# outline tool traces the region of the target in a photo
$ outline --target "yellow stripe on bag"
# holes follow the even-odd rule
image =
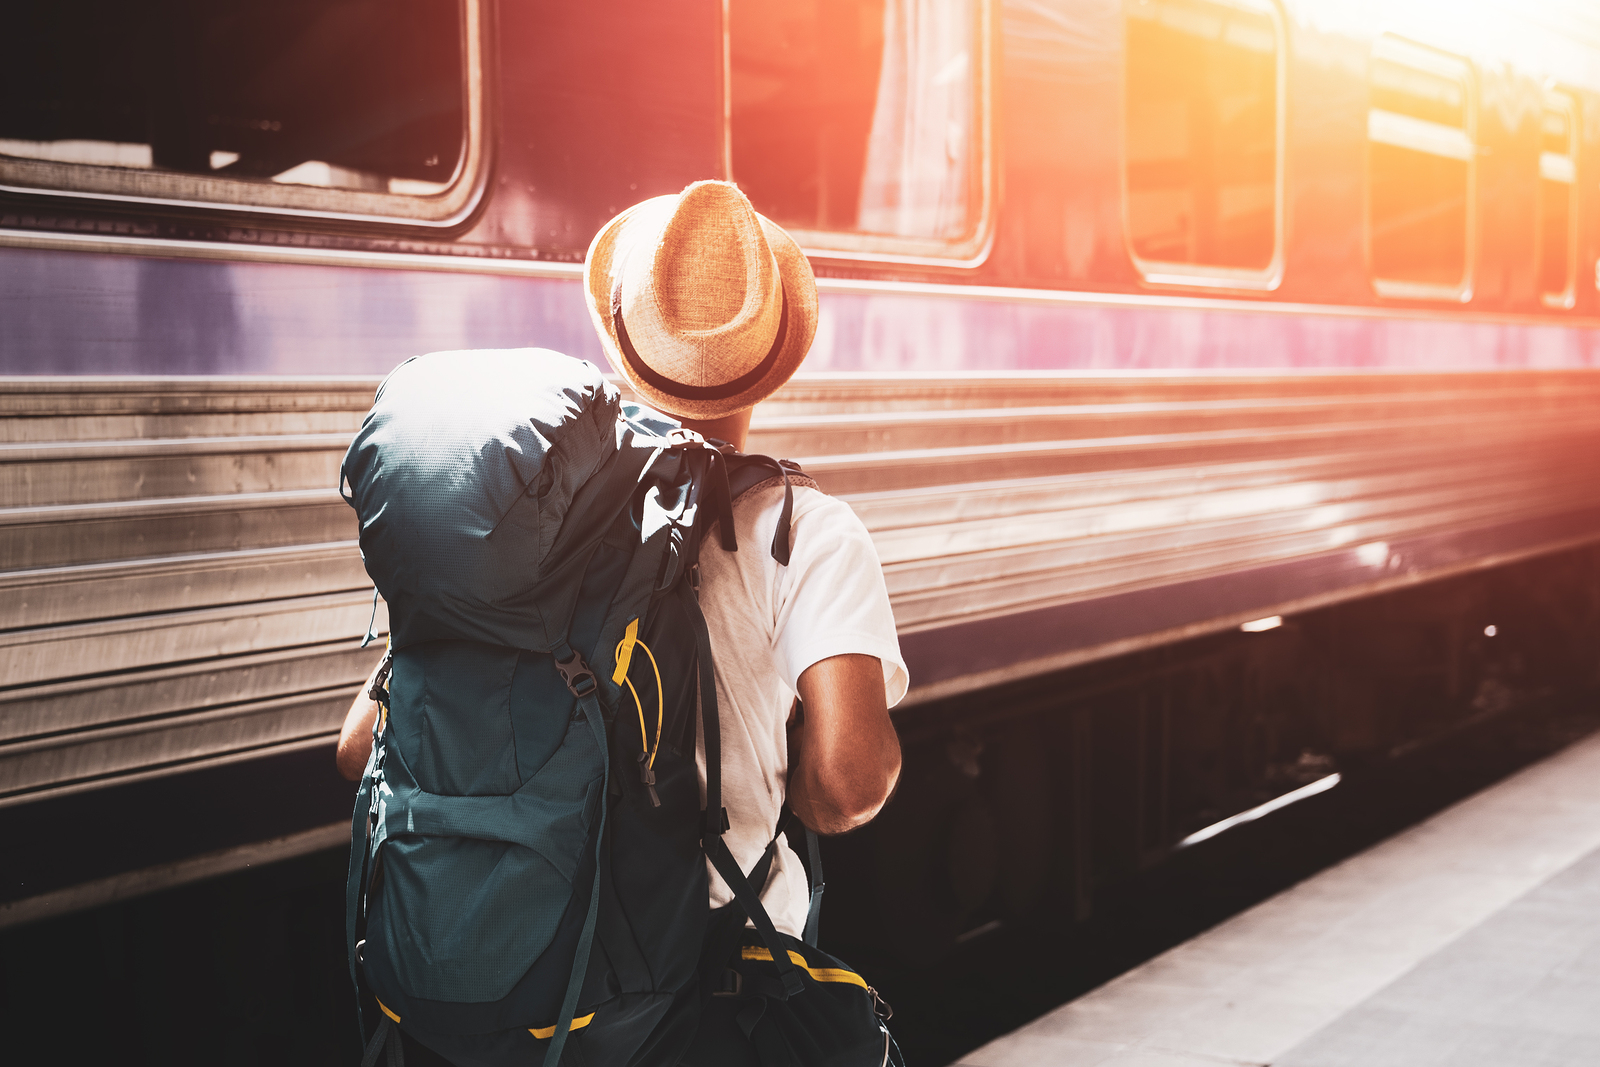
[[[795,965],[805,970],[817,981],[855,984],[863,988],[868,988],[866,982],[856,973],[848,970],[836,968],[811,968],[799,953],[790,950],[787,955]],[[741,948],[741,958],[747,960],[773,960],[771,953],[767,948],[746,946]]]
[[[636,618],[628,623],[619,649],[616,658],[616,666],[612,678],[614,684],[621,685],[627,675],[637,638],[639,620]]]
[[[537,1039],[548,1039],[554,1036],[557,1027],[553,1025],[545,1028],[529,1028],[529,1032]],[[569,1031],[575,1031],[587,1026],[593,1020],[595,1013],[591,1012],[589,1015],[573,1019]]]
[[[396,1014],[385,1006],[379,999],[377,1002],[382,1012],[397,1024],[401,1022],[401,1018]]]

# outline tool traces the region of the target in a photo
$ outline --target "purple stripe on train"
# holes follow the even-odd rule
[[[289,264],[205,261],[72,252],[0,250],[0,374],[232,374],[251,375],[382,374],[416,353],[453,348],[543,346],[604,362],[574,280]]]
[[[543,346],[604,363],[575,280],[330,266],[190,260],[93,253],[0,249],[0,374],[381,374],[414,353],[451,348]],[[1149,306],[1123,307],[889,293],[825,293],[809,371],[947,371],[1277,368],[1433,369],[1600,366],[1600,330],[1575,326],[1436,319]]]
[[[1291,312],[1215,309],[1047,304],[1024,300],[955,298],[910,294],[830,294],[824,297],[817,341],[806,370],[881,371],[1083,370],[1276,368],[1449,369],[1600,366],[1600,329],[1572,326],[1477,321],[1447,318],[1427,319]]]

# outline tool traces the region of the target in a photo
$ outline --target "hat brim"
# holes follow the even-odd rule
[[[698,420],[716,420],[750,408],[776,391],[793,375],[807,355],[815,334],[818,314],[815,281],[809,261],[794,240],[779,226],[756,214],[774,256],[786,296],[789,321],[783,345],[769,372],[751,386],[729,397],[713,400],[689,400],[653,386],[636,375],[621,351],[611,311],[613,276],[625,223],[642,209],[657,208],[664,202],[676,202],[677,196],[664,196],[641,202],[620,213],[603,227],[592,242],[585,260],[584,287],[586,304],[609,362],[645,403],[671,415]]]

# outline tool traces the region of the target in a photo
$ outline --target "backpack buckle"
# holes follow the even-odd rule
[[[563,680],[574,696],[581,698],[589,695],[597,689],[596,677],[580,654],[574,650],[570,658],[564,660],[556,659],[555,664]]]
[[[391,647],[386,652],[373,676],[371,685],[367,689],[366,694],[369,698],[381,704],[387,711],[390,706],[390,694],[387,687],[387,683],[393,669],[394,655]]]

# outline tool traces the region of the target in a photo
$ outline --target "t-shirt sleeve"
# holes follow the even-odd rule
[[[882,663],[887,703],[893,708],[906,694],[909,678],[898,644],[896,629],[881,565],[868,531],[847,504],[807,489],[796,490],[811,498],[797,509],[791,529],[791,559],[788,567],[780,567],[776,592],[775,649],[785,682],[794,690],[803,670],[824,659],[845,653],[875,656]]]

